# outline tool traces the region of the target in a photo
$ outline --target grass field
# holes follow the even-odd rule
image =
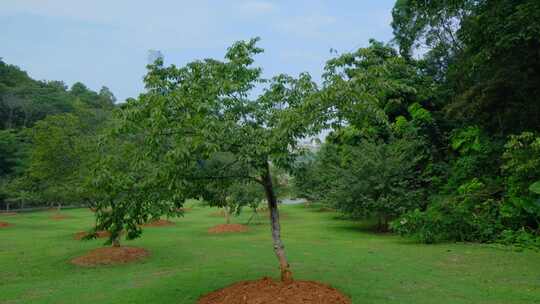
[[[174,219],[176,226],[146,228],[142,238],[123,244],[147,248],[152,255],[141,263],[95,268],[82,268],[69,264],[70,259],[102,245],[103,240],[77,241],[72,238],[74,233],[91,227],[94,217],[88,209],[61,211],[71,218],[55,221],[49,219],[53,212],[38,212],[13,216],[2,216],[0,220],[16,224],[0,231],[0,303],[194,303],[203,294],[241,280],[257,279],[266,276],[278,277],[277,261],[272,251],[269,226],[265,223],[251,227],[249,233],[212,236],[206,232],[209,227],[224,222],[224,218],[213,216],[215,209],[195,208],[182,218]],[[354,303],[476,303],[540,303],[540,253],[531,251],[515,252],[508,248],[474,244],[420,245],[397,236],[371,233],[360,224],[335,218],[335,214],[301,206],[283,206],[283,236],[296,279],[316,280],[330,284],[351,297]],[[232,221],[242,223],[247,220],[247,214]]]

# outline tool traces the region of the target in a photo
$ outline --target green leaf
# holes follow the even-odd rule
[[[537,181],[529,186],[529,190],[534,193],[536,194],[540,194],[540,180],[538,181]]]

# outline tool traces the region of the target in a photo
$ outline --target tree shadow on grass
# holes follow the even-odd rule
[[[376,222],[367,221],[357,222],[353,222],[348,219],[346,223],[345,221],[342,225],[331,226],[330,229],[340,232],[347,232],[358,233],[358,232],[371,234],[382,235],[396,235],[389,231],[381,231],[378,226]]]

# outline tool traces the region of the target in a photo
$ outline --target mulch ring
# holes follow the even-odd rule
[[[5,222],[0,221],[0,228],[5,228],[11,226],[12,224]]]
[[[226,233],[237,233],[244,232],[248,231],[248,227],[244,225],[238,224],[222,224],[215,226],[208,229],[208,232],[213,234]]]
[[[62,220],[67,218],[71,218],[68,216],[57,213],[49,217],[50,219],[57,220]]]
[[[144,227],[153,227],[170,226],[175,225],[175,223],[167,220],[159,219],[157,220],[155,220],[142,225]]]
[[[14,216],[18,214],[19,213],[13,212],[0,212],[0,215],[9,216]]]
[[[107,265],[123,264],[132,262],[137,261],[149,256],[149,252],[145,249],[133,247],[126,247],[123,246],[119,247],[105,247],[96,249],[83,256],[78,257],[71,260],[71,263],[79,266],[88,267]]]
[[[74,235],[74,239],[77,240],[81,240],[85,237],[89,235],[89,233],[87,232],[79,232]],[[96,233],[96,237],[99,238],[106,238],[110,236],[110,232],[106,231],[99,231]]]
[[[225,288],[210,293],[200,298],[197,303],[200,304],[294,304],[352,304],[351,300],[337,290],[329,286],[317,282],[309,281],[294,281],[291,283],[286,283],[275,281],[270,278],[264,278],[260,280],[240,282]]]

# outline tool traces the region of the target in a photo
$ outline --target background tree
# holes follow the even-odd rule
[[[84,164],[90,156],[89,149],[95,142],[95,134],[109,117],[115,101],[114,95],[106,87],[102,88],[99,94],[90,90],[80,83],[75,84],[73,92],[67,90],[67,86],[62,81],[37,81],[31,78],[23,71],[0,60],[0,185],[0,207],[15,203],[21,206],[30,204],[41,205],[87,201],[88,194],[81,189],[81,181],[89,175]]]
[[[305,165],[296,175],[297,180],[302,183],[308,196],[318,199],[348,215],[355,217],[378,217],[381,229],[386,229],[389,220],[422,205],[422,200],[426,195],[423,186],[429,182],[424,173],[430,161],[437,153],[424,144],[437,136],[437,129],[433,117],[420,103],[432,108],[431,78],[421,73],[419,68],[402,57],[392,47],[372,40],[370,46],[329,60],[325,68],[324,86],[315,98],[320,111],[332,131],[314,161]],[[298,174],[309,173],[302,177]]]
[[[75,201],[77,197],[77,189],[81,188],[81,182],[79,170],[84,154],[81,149],[80,140],[83,133],[80,121],[74,114],[61,114],[47,117],[45,120],[39,121],[33,129],[32,136],[33,146],[31,150],[29,159],[28,178],[31,180],[36,192],[41,193],[42,200],[59,206],[67,203],[71,203]]]
[[[540,3],[531,0],[509,1],[410,1],[397,1],[393,11],[395,40],[405,58],[420,68],[420,72],[434,79],[434,108],[428,107],[440,128],[438,143],[431,141],[432,147],[441,152],[429,168],[439,168],[429,172],[432,181],[437,180],[430,188],[432,195],[427,201],[427,208],[410,212],[393,226],[397,231],[417,237],[424,241],[451,240],[516,243],[523,246],[536,245],[540,239],[536,197],[528,188],[540,173],[533,163],[535,158],[534,134],[539,131],[540,104],[537,84],[540,76],[540,55],[537,51],[540,44],[540,28],[536,21],[540,14]],[[418,61],[412,57],[415,49],[421,49],[426,54]]]
[[[180,215],[177,208],[182,206],[185,197],[170,187],[164,187],[167,183],[164,176],[159,170],[159,166],[145,158],[140,146],[143,142],[144,134],[123,135],[119,132],[118,121],[113,120],[100,138],[97,146],[96,159],[90,164],[91,168],[85,186],[95,209],[96,219],[96,225],[89,237],[95,237],[98,231],[105,230],[111,233],[107,243],[117,247],[121,245],[121,237],[124,232],[127,240],[139,237],[142,233],[142,225],[163,215],[172,217]]]
[[[540,56],[537,51],[540,44],[540,28],[535,21],[540,15],[540,4],[535,0],[505,1],[427,1],[403,0],[396,3],[393,12],[393,25],[395,38],[404,56],[408,56],[416,48],[426,42],[422,49],[427,52],[424,60],[431,74],[438,76],[441,97],[445,99],[447,112],[451,118],[465,124],[470,123],[483,126],[488,131],[496,135],[505,135],[530,129],[539,130],[540,113],[538,88],[540,64]]]

